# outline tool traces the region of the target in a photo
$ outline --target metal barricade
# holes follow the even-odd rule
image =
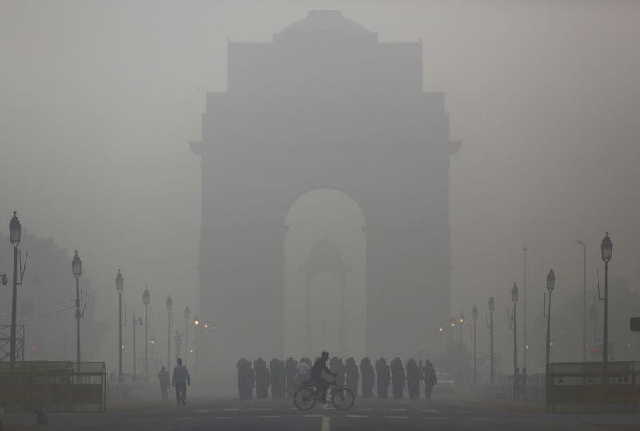
[[[612,406],[616,406],[624,409],[637,409],[640,402],[640,362],[630,362],[609,362],[605,369],[602,362],[550,363],[547,369],[546,382],[546,401],[547,411],[556,411],[556,407],[560,405],[579,407],[586,411]]]
[[[104,412],[106,408],[106,373],[105,364],[101,362],[89,363],[81,363],[79,369],[75,363],[64,361],[24,361],[15,363],[5,362],[0,362],[0,405],[7,411],[32,411],[37,407],[42,408],[49,412],[76,412],[85,411]]]

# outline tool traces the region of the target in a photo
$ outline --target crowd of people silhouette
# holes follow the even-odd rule
[[[364,398],[372,398],[376,387],[378,398],[389,398],[389,390],[391,385],[393,399],[404,399],[406,386],[409,399],[418,399],[421,395],[421,388],[424,387],[424,397],[430,400],[433,389],[437,382],[436,374],[433,364],[427,359],[424,364],[410,357],[405,363],[397,356],[388,364],[384,357],[375,361],[375,367],[371,363],[371,359],[367,357],[363,358],[358,366],[354,357],[350,357],[345,360],[333,356],[329,362],[329,369],[335,374],[336,384],[348,387],[355,395]],[[268,363],[260,357],[252,362],[244,358],[237,362],[239,399],[252,399],[254,395],[258,399],[269,398],[269,387],[273,399],[292,397],[297,388],[310,378],[310,372],[313,362],[308,358],[295,359],[291,357],[285,360],[273,359]]]

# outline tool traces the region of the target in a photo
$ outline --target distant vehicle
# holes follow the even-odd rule
[[[437,383],[434,387],[434,393],[439,394],[454,395],[456,387],[454,380],[448,373],[440,372],[436,372]]]

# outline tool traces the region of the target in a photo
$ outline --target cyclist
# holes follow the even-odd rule
[[[323,378],[323,371],[335,378],[336,377],[336,373],[331,372],[327,366],[327,362],[329,359],[329,352],[323,351],[320,358],[316,360],[311,370],[311,380],[316,386],[320,394],[320,399],[323,404],[326,404],[326,397],[327,391],[330,385],[329,381]]]

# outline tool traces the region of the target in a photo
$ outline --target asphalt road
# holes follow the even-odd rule
[[[547,415],[543,413],[487,403],[451,400],[423,401],[368,400],[358,399],[355,406],[346,412],[316,406],[313,410],[303,412],[296,409],[289,400],[233,401],[214,401],[196,400],[185,407],[177,408],[172,403],[124,406],[104,414],[49,414],[50,425],[38,429],[74,431],[78,430],[159,431],[233,430],[298,431],[344,431],[348,430],[387,431],[432,430],[497,430],[537,431],[606,430],[623,431],[640,429],[640,415]],[[7,428],[17,430],[32,429],[15,426]]]

